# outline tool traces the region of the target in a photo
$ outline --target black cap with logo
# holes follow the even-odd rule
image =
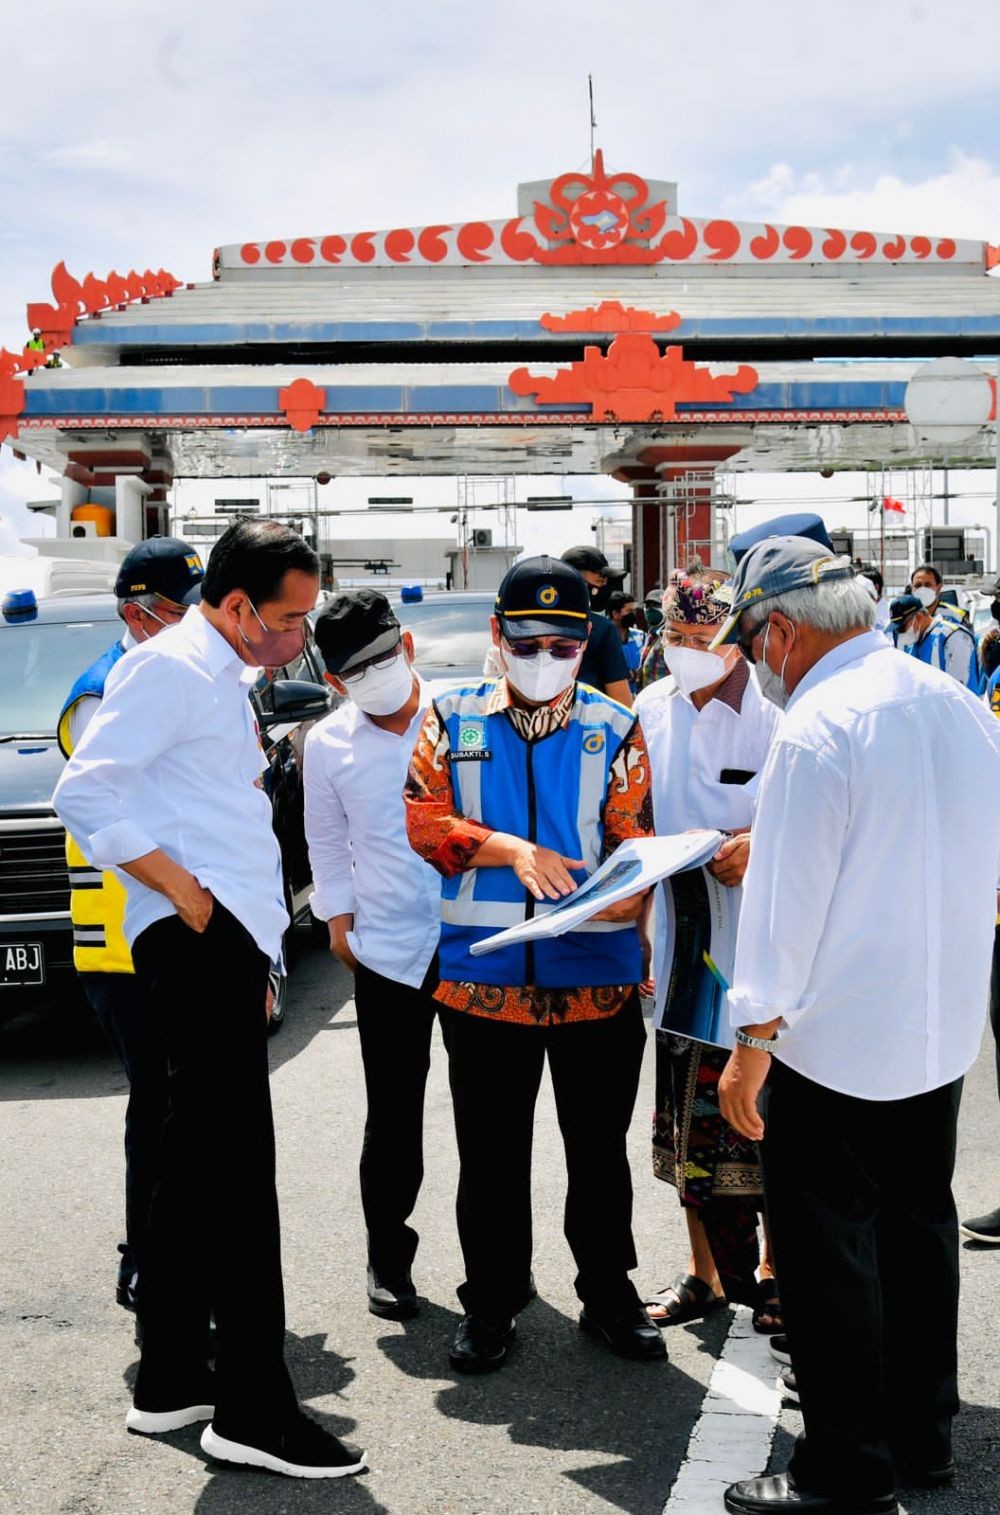
[[[533,636],[560,636],[582,640],[587,637],[590,614],[590,593],[588,584],[575,569],[563,561],[545,556],[524,558],[509,570],[499,587],[494,608],[503,634],[509,641]]]
[[[205,571],[200,557],[194,548],[182,540],[159,536],[155,536],[139,543],[131,549],[121,563],[115,585],[115,596],[122,601],[136,596],[152,594],[178,605],[197,604],[201,598],[201,584]]]
[[[361,589],[338,594],[327,601],[315,622],[314,637],[328,672],[336,676],[348,671],[357,664],[396,647],[401,639],[402,631],[399,621],[385,596],[374,590]]]

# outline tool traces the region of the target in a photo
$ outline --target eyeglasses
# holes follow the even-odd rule
[[[765,633],[769,622],[765,620],[753,629],[747,637],[738,637],[735,642],[744,658],[752,665],[756,664],[757,660],[753,650],[753,643],[755,639]]]
[[[391,666],[400,653],[402,644],[401,640],[392,649],[374,656],[356,665],[348,672],[341,672],[337,677],[346,685],[358,684],[369,669],[385,669]]]
[[[515,659],[526,659],[534,657],[543,651],[547,651],[558,660],[572,660],[579,655],[582,645],[580,641],[561,641],[544,648],[540,639],[524,638],[511,641],[504,640],[505,647]]]
[[[670,630],[662,632],[662,640],[665,645],[673,647],[687,646],[699,650],[708,650],[715,633],[706,636],[694,633],[681,633]]]

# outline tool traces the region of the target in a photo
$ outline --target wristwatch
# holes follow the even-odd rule
[[[737,1044],[769,1053],[773,1051],[778,1039],[777,1033],[766,1039],[754,1037],[748,1034],[741,1028],[736,1028],[734,1034],[735,1040]]]

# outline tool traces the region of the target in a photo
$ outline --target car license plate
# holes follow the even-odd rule
[[[0,987],[39,985],[45,983],[44,954],[41,943],[19,943],[7,942],[0,944]]]

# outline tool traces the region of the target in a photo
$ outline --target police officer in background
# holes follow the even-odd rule
[[[623,840],[653,834],[648,759],[639,725],[629,710],[576,680],[591,623],[588,589],[578,573],[560,561],[538,556],[517,562],[500,585],[491,629],[506,675],[497,681],[448,691],[431,703],[414,750],[406,785],[407,829],[412,847],[443,876],[439,1001],[448,1054],[460,1163],[458,1221],[467,1279],[458,1292],[465,1312],[449,1360],[459,1371],[483,1373],[502,1367],[514,1334],[514,1318],[532,1297],[531,1153],[535,1103],[546,1059],[552,1080],[569,1175],[564,1229],[577,1264],[581,1327],[626,1358],[663,1358],[666,1350],[628,1275],[636,1263],[631,1227],[632,1193],[626,1138],[636,1095],[645,1037],[637,986],[643,977],[642,947],[635,922],[645,906],[641,897],[621,902],[573,933],[472,957],[470,946],[568,896]]]
[[[76,840],[67,832],[66,851],[70,882],[75,966],[86,997],[125,1068],[130,1088],[125,1120],[126,1186],[126,1242],[121,1244],[116,1296],[119,1304],[134,1310],[151,1197],[157,1179],[159,1134],[166,1107],[166,1055],[138,990],[131,954],[124,935],[125,889],[115,873],[90,867]],[[199,601],[204,570],[197,552],[184,541],[155,536],[133,547],[121,564],[115,586],[119,614],[125,627],[123,636],[83,672],[72,687],[57,722],[57,737],[62,754],[69,759],[101,704],[108,675],[121,656],[182,619],[188,605]]]

